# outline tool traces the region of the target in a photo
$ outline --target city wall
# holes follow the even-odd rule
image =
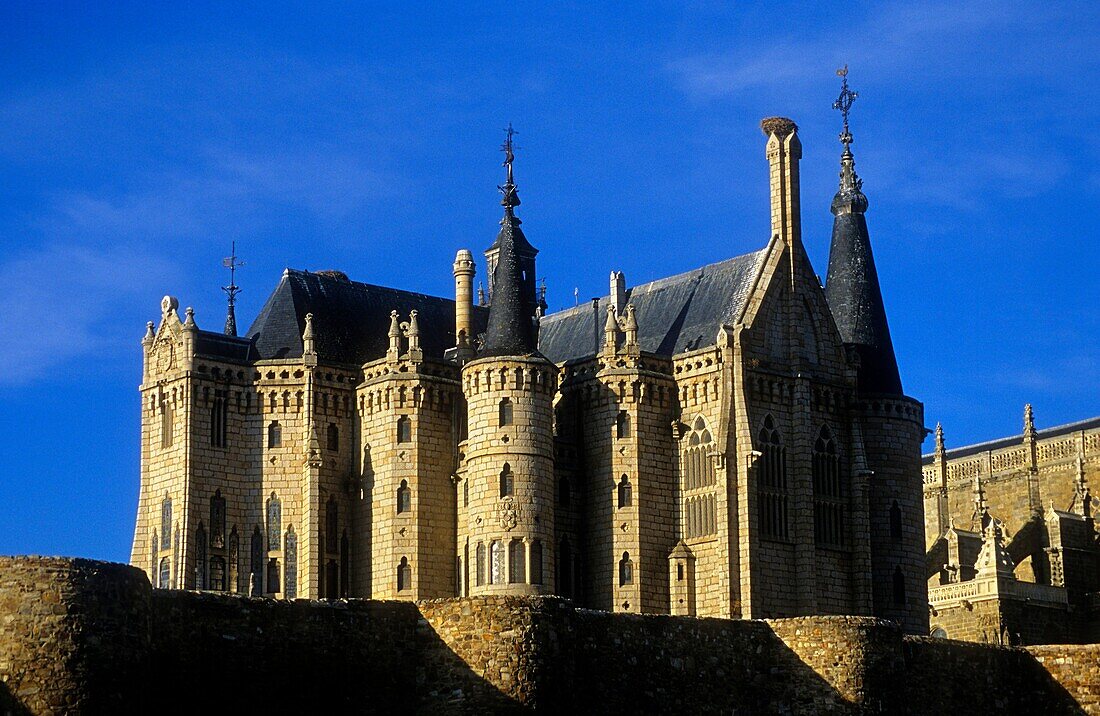
[[[1100,646],[1047,646],[1018,649],[903,636],[894,624],[866,617],[815,617],[759,621],[618,614],[578,609],[558,598],[496,596],[419,602],[271,600],[193,592],[152,590],[141,571],[121,565],[75,559],[15,557],[0,560],[0,714],[176,712],[248,710],[273,712],[452,713],[543,711],[786,713],[941,713],[953,710],[1100,714]]]

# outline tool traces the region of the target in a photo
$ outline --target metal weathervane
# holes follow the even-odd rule
[[[235,284],[235,272],[237,268],[245,265],[243,261],[240,261],[236,255],[235,248],[235,240],[231,244],[231,256],[223,259],[223,267],[230,269],[230,281],[228,286],[223,286],[222,289],[227,295],[228,299],[228,306],[225,333],[236,337],[237,333],[235,319],[235,302],[237,294],[241,291],[240,287]]]
[[[837,70],[836,74],[842,78],[842,88],[839,97],[833,104],[833,108],[841,111],[843,118],[843,130],[839,137],[840,140],[846,147],[852,143],[852,136],[849,130],[849,113],[854,100],[858,98],[858,93],[849,89],[847,80],[848,67],[847,65]]]

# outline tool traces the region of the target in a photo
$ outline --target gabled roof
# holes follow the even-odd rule
[[[715,344],[720,326],[733,324],[742,309],[765,257],[766,249],[707,265],[695,270],[633,287],[627,291],[627,300],[634,305],[639,328],[639,343],[642,351],[669,356]],[[539,351],[548,358],[557,363],[594,355],[603,341],[603,329],[610,297],[600,298],[598,309],[594,311],[592,302],[546,316],[540,322]]]
[[[358,365],[386,356],[391,310],[397,310],[402,321],[407,321],[411,310],[417,310],[423,351],[426,358],[442,359],[445,350],[455,345],[455,304],[454,300],[352,281],[339,272],[315,272],[287,269],[247,333],[255,347],[256,357],[263,359],[301,358],[303,350],[302,336],[306,313],[312,313],[316,347],[320,361]],[[474,335],[485,331],[488,309],[474,305],[472,316]]]

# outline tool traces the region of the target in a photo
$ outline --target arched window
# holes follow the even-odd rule
[[[213,402],[210,407],[210,444],[215,447],[225,447],[227,440],[227,423],[228,403],[225,390],[215,390]]]
[[[490,543],[490,567],[491,571],[489,581],[490,584],[504,584],[506,581],[506,556],[504,546],[500,540],[495,540]]]
[[[931,638],[938,639],[948,639],[948,632],[944,628],[940,626],[935,626],[932,630],[930,634]]]
[[[267,565],[267,574],[266,581],[267,593],[273,594],[277,592],[281,584],[279,563],[277,558],[269,558]]]
[[[400,416],[397,421],[396,430],[398,443],[408,443],[412,441],[412,426],[410,418],[407,416]]]
[[[411,567],[406,557],[402,557],[397,568],[397,591],[401,592],[411,589],[412,574],[411,573]]]
[[[285,574],[284,597],[288,599],[296,599],[297,574],[298,570],[297,557],[297,553],[298,545],[297,536],[292,525],[287,528],[284,543]]]
[[[569,508],[571,504],[571,487],[569,479],[563,476],[559,482],[559,505],[564,508]]]
[[[278,550],[280,546],[281,536],[282,531],[281,524],[281,502],[273,491],[267,502],[266,509],[267,535],[267,540],[268,550]]]
[[[513,496],[514,492],[514,476],[508,463],[505,463],[504,467],[500,474],[500,498]]]
[[[560,543],[557,564],[557,578],[558,586],[557,590],[560,595],[564,597],[573,597],[573,560],[570,543],[568,538],[563,537]]]
[[[716,491],[717,480],[712,454],[714,440],[705,420],[701,415],[695,418],[691,425],[690,430],[685,436],[686,445],[682,452],[683,499],[682,506],[683,534],[689,539],[709,536],[717,532],[716,506],[717,502]]]
[[[277,421],[271,421],[268,426],[267,431],[267,444],[268,448],[276,448],[281,447],[281,424]]]
[[[159,566],[158,554],[159,550],[159,537],[157,531],[154,529],[151,534],[150,548],[149,577],[151,585],[155,588],[158,586],[157,574]]]
[[[172,514],[172,499],[166,498],[162,501],[161,510],[161,540],[160,549],[165,550],[171,548]]]
[[[327,428],[327,446],[329,451],[338,452],[340,444],[338,425],[330,423]]]
[[[263,537],[259,526],[255,527],[251,538],[250,553],[249,596],[259,596],[263,591],[263,562],[264,558]]]
[[[406,480],[402,480],[397,491],[397,514],[411,512],[411,491]]]
[[[502,427],[514,424],[513,423],[513,403],[509,398],[505,397],[499,402],[499,426]]]
[[[896,566],[892,578],[892,600],[894,605],[904,605],[906,602],[906,591],[904,574],[899,566]]]
[[[758,443],[762,454],[757,463],[757,469],[759,504],[759,518],[762,536],[771,539],[785,540],[789,537],[786,457],[780,434],[771,415],[767,415],[758,434]]]
[[[515,538],[509,544],[508,550],[509,554],[509,583],[524,583],[526,580],[526,552],[524,544],[521,539]]]
[[[890,535],[893,540],[898,541],[902,540],[902,516],[901,509],[898,502],[893,500],[890,510]]]
[[[620,509],[632,506],[632,486],[626,474],[622,475],[617,487],[618,508]]]
[[[628,552],[624,552],[622,558],[619,562],[619,582],[620,586],[624,586],[633,584],[633,565]]]
[[[541,541],[535,539],[530,546],[530,583],[539,585],[543,583],[543,558]]]
[[[478,542],[476,549],[476,571],[475,578],[476,586],[483,586],[486,582],[486,549],[484,543]]]
[[[173,408],[171,402],[166,398],[161,400],[161,447],[166,448],[171,447],[173,443],[173,434],[174,430],[173,417]]]
[[[213,556],[210,558],[209,571],[209,589],[216,591],[226,591],[226,564],[225,559],[219,556]]]
[[[164,589],[168,589],[172,587],[171,582],[170,559],[167,557],[160,559],[158,581],[158,587]]]
[[[210,539],[211,547],[218,549],[224,548],[225,544],[226,520],[226,500],[221,494],[220,490],[216,490],[210,501]]]
[[[630,437],[631,428],[630,421],[630,417],[628,411],[619,411],[616,418],[616,437],[620,439]]]
[[[462,486],[463,493],[463,506],[468,508],[469,504],[469,477],[462,479],[463,487]]]
[[[200,520],[196,529],[195,534],[196,565],[195,570],[195,588],[199,590],[206,589],[207,541],[206,532],[203,524]]]
[[[844,493],[842,485],[839,459],[835,441],[827,426],[822,426],[814,445],[812,456],[812,476],[814,503],[814,520],[815,540],[817,544],[839,546],[844,544]]]

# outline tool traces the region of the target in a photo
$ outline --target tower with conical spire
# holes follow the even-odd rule
[[[537,351],[537,306],[534,275],[534,250],[524,236],[514,209],[520,204],[512,168],[514,159],[513,130],[509,124],[504,145],[506,180],[500,188],[504,213],[497,238],[487,255],[490,259],[491,300],[487,329],[476,358],[462,367],[463,390],[467,401],[468,429],[464,461],[458,477],[459,501],[457,564],[461,564],[460,585],[462,594],[535,594],[552,592],[554,560],[554,476],[552,407],[557,385],[557,369]]]
[[[846,67],[837,72],[842,78],[842,90],[833,107],[843,114],[843,129],[838,138],[843,146],[839,187],[831,205],[834,221],[825,290],[828,303],[844,343],[852,347],[859,356],[859,388],[861,392],[894,395],[902,395],[900,377],[891,339],[865,217],[868,201],[862,190],[862,181],[855,172],[853,155],[851,151],[852,136],[849,130],[849,111],[858,94],[848,88]]]

